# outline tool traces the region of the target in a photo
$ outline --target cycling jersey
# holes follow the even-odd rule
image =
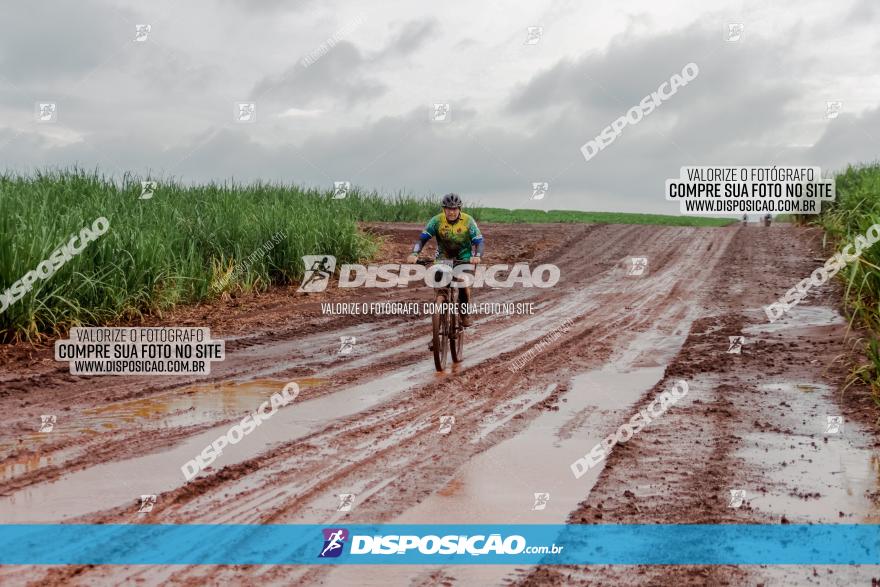
[[[477,247],[476,256],[481,256],[483,248],[483,237],[474,219],[468,214],[461,212],[457,220],[450,223],[446,218],[445,213],[441,212],[430,219],[420,236],[420,240],[415,246],[412,252],[417,254],[428,241],[433,237],[437,238],[438,248],[438,257],[467,261],[471,259],[473,246]]]

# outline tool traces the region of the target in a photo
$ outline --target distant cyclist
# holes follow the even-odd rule
[[[462,201],[458,194],[450,193],[444,196],[441,203],[443,211],[430,219],[413,248],[412,253],[408,258],[408,263],[415,263],[425,244],[434,236],[437,240],[438,249],[436,258],[445,258],[468,262],[475,265],[480,263],[484,246],[483,237],[474,219],[469,215],[461,211]],[[459,288],[459,303],[469,303],[472,298],[470,288]],[[463,313],[461,323],[465,326],[471,326],[471,313]]]

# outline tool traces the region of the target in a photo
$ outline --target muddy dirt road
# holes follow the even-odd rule
[[[556,288],[479,289],[476,302],[533,302],[534,315],[480,315],[466,342],[464,363],[436,374],[428,349],[430,318],[423,316],[323,315],[321,301],[431,301],[428,287],[297,294],[293,288],[176,311],[149,324],[210,326],[213,337],[225,339],[227,356],[205,377],[79,377],[54,360],[50,349],[6,348],[0,373],[0,522],[175,523],[854,523],[878,521],[877,413],[863,390],[853,387],[843,394],[847,326],[838,313],[840,291],[833,283],[820,288],[783,320],[770,325],[761,309],[816,268],[825,257],[819,232],[786,226],[703,228],[609,225],[486,225],[488,263],[557,263],[562,275]],[[865,584],[880,576],[879,567],[503,567],[376,567],[93,566],[0,568],[3,584],[118,584],[122,581],[229,584],[243,579],[279,584],[386,585],[483,584]],[[185,484],[180,466],[289,381],[298,381],[303,393],[194,480]],[[688,381],[688,396],[577,480],[569,466],[676,379]],[[386,237],[382,257],[400,262],[420,226],[387,224],[366,227]],[[569,318],[574,324],[514,374],[507,367]],[[647,257],[647,270],[637,276],[628,271],[630,257]],[[140,495],[158,496],[151,512],[138,514]],[[52,432],[38,432],[44,414],[57,415]],[[844,418],[839,433],[828,433],[828,416]],[[339,353],[342,336],[356,337],[350,354]],[[550,494],[544,509],[535,509],[535,493]],[[350,511],[339,511],[341,494],[352,494]],[[745,337],[739,352],[730,352],[732,336]]]

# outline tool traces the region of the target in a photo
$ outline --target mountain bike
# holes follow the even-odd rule
[[[453,286],[453,282],[461,280],[452,277],[445,286],[438,287],[434,299],[434,312],[432,316],[432,341],[430,347],[432,351],[436,370],[442,372],[447,364],[447,355],[451,352],[453,363],[460,363],[463,359],[464,329],[458,303],[458,288]],[[446,259],[438,259],[434,261],[426,259],[421,259],[416,262],[427,267],[435,263],[441,267],[438,271],[451,272],[454,267],[469,263],[465,261]]]

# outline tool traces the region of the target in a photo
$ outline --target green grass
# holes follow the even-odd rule
[[[528,209],[511,209],[477,206],[467,206],[465,210],[479,222],[514,223],[595,223],[646,224],[676,226],[725,226],[737,221],[737,219],[612,212],[591,212],[556,210],[547,211]],[[374,192],[370,193],[356,190],[344,200],[334,200],[334,204],[361,221],[390,222],[424,222],[431,216],[439,212],[438,198],[413,197],[400,194],[390,197],[384,197]]]
[[[854,240],[856,236],[863,235],[871,225],[880,223],[880,163],[875,163],[850,166],[836,176],[836,201],[823,203],[822,213],[815,221],[825,228],[827,241],[838,249]],[[866,344],[865,349],[869,362],[860,366],[854,371],[854,375],[870,384],[875,393],[875,398],[880,404],[880,352],[876,339],[880,329],[880,242],[864,251],[858,260],[849,264],[838,274],[845,281],[845,308],[852,322],[867,329],[871,338]]]
[[[595,223],[644,224],[674,226],[725,226],[737,221],[735,219],[725,218],[717,218],[612,212],[590,212],[555,210],[546,211],[536,210],[510,210],[498,208],[482,208],[478,207],[467,209],[478,221],[506,223]]]
[[[358,230],[354,217],[336,210],[329,194],[267,184],[240,185],[229,183],[188,187],[160,182],[152,199],[140,200],[140,181],[128,176],[117,185],[97,174],[77,170],[34,174],[30,177],[0,175],[0,283],[4,290],[33,269],[71,236],[103,215],[110,221],[110,229],[46,280],[38,280],[31,291],[0,315],[0,339],[31,338],[76,324],[101,324],[204,299],[231,289],[246,289],[298,279],[302,274],[301,255],[331,250],[342,263],[368,259],[377,251],[377,244]],[[216,292],[210,287],[232,272],[236,262],[244,260],[280,230],[288,235]]]
[[[62,332],[71,325],[104,324],[133,319],[180,304],[193,303],[233,290],[251,291],[275,283],[299,282],[303,272],[301,255],[324,253],[336,255],[339,263],[366,261],[374,256],[380,243],[358,229],[357,221],[397,221],[424,222],[439,210],[436,199],[399,194],[387,197],[354,189],[345,199],[333,200],[331,192],[270,183],[237,184],[232,182],[187,186],[171,181],[160,181],[152,199],[140,200],[141,178],[128,176],[116,182],[95,172],[74,169],[36,172],[31,175],[0,174],[0,287],[3,291],[31,271],[74,234],[101,216],[108,218],[111,228],[46,280],[37,280],[29,293],[0,313],[0,340],[29,339]],[[477,207],[467,209],[481,222],[583,222],[713,226],[728,224],[731,220],[659,215],[590,212],[517,210]],[[258,259],[243,262],[281,230],[287,234]]]

